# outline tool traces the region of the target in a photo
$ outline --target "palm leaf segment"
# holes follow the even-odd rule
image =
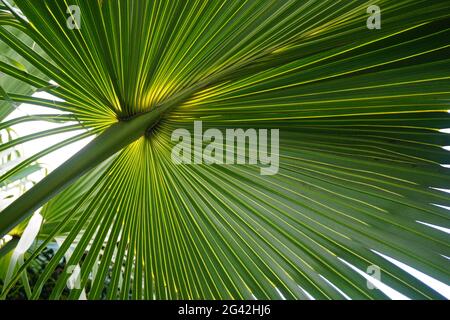
[[[410,298],[443,298],[438,293],[384,257],[392,257],[445,283],[449,283],[449,236],[431,225],[449,228],[449,195],[439,190],[450,187],[449,171],[439,164],[449,163],[449,153],[440,147],[449,145],[449,136],[438,131],[449,126],[449,3],[445,1],[378,1],[383,10],[383,29],[371,31],[364,28],[368,4],[360,1],[70,1],[14,1],[26,19],[16,13],[0,21],[0,39],[46,76],[27,73],[7,63],[0,63],[0,71],[37,88],[48,87],[47,77],[59,84],[46,90],[65,101],[56,102],[12,92],[7,97],[18,103],[27,102],[69,112],[87,130],[82,134],[44,150],[37,157],[90,134],[99,137],[0,214],[2,234],[44,204],[40,246],[20,271],[56,236],[65,236],[64,242],[32,288],[35,299],[68,249],[72,254],[66,265],[81,265],[80,288],[71,290],[68,298],[78,298],[85,288],[89,298],[188,298],[329,298],[387,298],[380,290],[368,290],[365,278],[354,270],[379,265],[384,283]],[[175,165],[171,160],[171,132],[178,127],[192,129],[193,120],[202,120],[205,127],[280,128],[280,170],[276,176],[260,176],[256,166]],[[67,29],[67,5],[79,5],[81,12],[81,29]],[[15,28],[34,40],[47,57],[36,53],[13,34]],[[50,297],[60,298],[70,274],[61,274]],[[19,164],[2,176],[3,180],[34,161],[36,157]],[[20,276],[19,272],[5,289],[11,288]]]

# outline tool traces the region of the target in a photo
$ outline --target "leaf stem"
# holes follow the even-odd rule
[[[19,237],[15,236],[14,237],[0,248],[0,259],[6,255],[13,250],[14,250],[18,243],[20,239]]]
[[[0,213],[0,237],[4,236],[8,231],[31,215],[36,210],[53,197],[70,185],[78,178],[88,171],[143,135],[148,127],[154,125],[154,122],[159,120],[163,112],[171,105],[157,106],[151,111],[127,121],[119,121],[108,128],[77,153],[49,174],[38,183],[12,203]]]

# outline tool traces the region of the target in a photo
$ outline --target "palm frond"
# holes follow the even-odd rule
[[[441,189],[450,189],[449,162],[449,135],[438,130],[449,127],[450,43],[450,3],[443,1],[378,1],[383,10],[383,28],[373,31],[365,28],[366,10],[371,1],[111,1],[73,0],[82,12],[80,29],[68,29],[65,1],[14,1],[26,19],[14,15],[8,28],[0,22],[0,40],[38,70],[25,72],[10,64],[0,62],[0,71],[38,89],[50,78],[58,84],[46,90],[63,101],[49,101],[7,87],[0,99],[46,106],[69,113],[61,122],[76,120],[78,124],[55,130],[87,129],[84,133],[45,150],[4,174],[0,180],[10,177],[26,165],[61,146],[92,134],[98,137],[0,213],[0,229],[3,234],[42,206],[43,223],[39,244],[4,289],[4,297],[34,260],[57,236],[65,239],[32,288],[32,298],[39,298],[42,289],[69,250],[66,266],[81,266],[80,287],[71,290],[68,298],[77,299],[85,290],[89,299],[255,299],[299,299],[311,297],[322,299],[369,299],[388,298],[384,292],[367,288],[367,279],[356,271],[375,265],[382,269],[382,282],[405,296],[418,299],[439,299],[443,296],[387,258],[396,259],[448,285],[449,281],[449,234],[431,226],[450,228],[449,216],[450,196]],[[192,129],[194,120],[202,120],[204,128],[276,128],[280,130],[280,167],[277,175],[261,176],[258,167],[247,165],[176,165],[171,158],[171,133],[178,128]],[[55,284],[50,298],[60,299],[71,273],[62,273]],[[25,32],[45,54],[35,52],[10,29]],[[17,139],[11,145],[56,132],[51,131]]]

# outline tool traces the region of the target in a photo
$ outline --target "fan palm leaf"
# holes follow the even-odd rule
[[[449,281],[449,235],[433,226],[450,228],[449,212],[450,198],[442,189],[450,189],[449,170],[441,165],[450,163],[448,152],[441,147],[449,145],[449,136],[439,130],[449,126],[450,43],[450,4],[445,1],[377,1],[384,11],[381,30],[367,30],[365,22],[370,1],[117,1],[36,1],[16,0],[17,10],[4,0],[9,16],[0,21],[0,40],[35,68],[25,71],[8,62],[0,63],[0,71],[35,88],[43,88],[61,100],[39,99],[21,91],[0,92],[0,98],[17,103],[29,103],[67,112],[67,125],[55,131],[85,129],[78,135],[49,148],[12,168],[1,177],[3,181],[48,152],[91,135],[95,139],[0,213],[0,229],[2,236],[41,207],[44,220],[38,245],[4,289],[4,295],[12,288],[32,261],[57,236],[65,239],[32,288],[32,298],[39,298],[42,289],[67,251],[71,251],[65,267],[80,265],[80,286],[71,290],[68,297],[75,300],[86,290],[89,299],[234,299],[269,298],[368,299],[387,298],[385,291],[368,289],[365,270],[374,265],[381,269],[383,283],[410,298],[439,298],[443,296],[392,261],[399,261],[448,285]],[[178,165],[171,160],[171,133],[178,128],[192,130],[194,120],[201,120],[205,128],[272,128],[280,130],[280,166],[277,175],[261,176],[258,167],[250,165]],[[78,5],[82,17],[76,29],[67,28],[69,5]],[[71,273],[61,273],[50,297],[60,299]],[[44,54],[40,54],[12,31],[25,33]],[[45,132],[20,138],[10,144],[19,144],[53,132]],[[47,87],[49,78],[58,84]]]

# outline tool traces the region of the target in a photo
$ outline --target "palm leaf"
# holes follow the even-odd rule
[[[449,163],[449,153],[441,147],[449,144],[449,136],[438,130],[449,126],[449,4],[443,1],[378,1],[383,13],[382,30],[365,29],[367,2],[355,1],[136,1],[72,1],[81,8],[81,29],[66,28],[67,8],[63,1],[15,1],[27,20],[15,15],[20,28],[45,52],[45,56],[32,51],[9,30],[0,24],[0,39],[42,73],[59,84],[48,91],[64,101],[48,101],[17,92],[3,93],[3,99],[46,106],[70,113],[88,131],[66,143],[92,134],[98,137],[0,213],[0,228],[2,235],[43,205],[44,224],[40,236],[40,244],[4,289],[4,294],[13,287],[31,262],[57,235],[65,239],[32,288],[32,298],[39,298],[42,289],[65,254],[72,251],[66,266],[81,266],[80,288],[71,290],[68,298],[77,299],[86,287],[88,298],[133,299],[217,299],[344,298],[365,299],[388,298],[383,291],[368,289],[366,278],[356,271],[375,265],[382,269],[382,282],[409,298],[443,298],[443,296],[390,260],[394,259],[449,284],[449,235],[429,225],[450,228],[449,217],[450,196],[440,189],[450,189],[449,170],[440,165]],[[261,176],[258,167],[247,165],[175,165],[171,159],[171,133],[178,128],[192,129],[193,120],[202,120],[204,128],[280,128],[280,167],[277,175]],[[26,75],[14,66],[0,65],[0,70],[35,87],[46,82],[41,74]],[[70,274],[62,273],[53,289],[51,298],[60,298]],[[14,168],[2,178],[15,174]],[[17,144],[33,138],[24,137]]]

